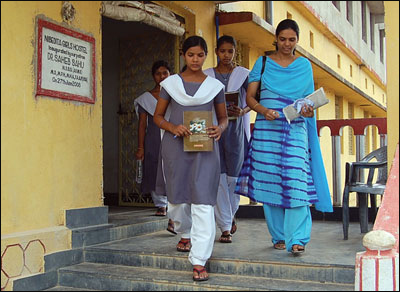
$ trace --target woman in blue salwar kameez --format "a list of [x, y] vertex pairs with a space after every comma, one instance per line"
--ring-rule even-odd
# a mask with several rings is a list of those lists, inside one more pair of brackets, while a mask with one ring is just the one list
[[[317, 133], [313, 107], [307, 105], [303, 106], [300, 117], [294, 120], [289, 124], [283, 114], [282, 109], [296, 100], [305, 97], [314, 91], [314, 83], [311, 63], [305, 57], [298, 57], [294, 54], [299, 35], [299, 29], [295, 21], [286, 18], [279, 24], [276, 30], [276, 51], [266, 58], [264, 72], [261, 77], [262, 63], [262, 56], [257, 60], [249, 76], [249, 84], [247, 92], [247, 103], [257, 114], [247, 156], [245, 160], [237, 183], [235, 192], [263, 204], [266, 221], [275, 248], [289, 251], [296, 255], [304, 252], [305, 246], [310, 240], [312, 221], [309, 205], [314, 204], [317, 210], [324, 212], [332, 212], [332, 206]], [[261, 97], [259, 103], [253, 98], [261, 81]]]

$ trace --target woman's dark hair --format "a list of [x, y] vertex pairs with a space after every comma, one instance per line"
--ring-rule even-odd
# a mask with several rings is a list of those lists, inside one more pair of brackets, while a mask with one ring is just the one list
[[198, 36], [189, 36], [184, 42], [182, 46], [182, 51], [184, 55], [185, 55], [188, 49], [192, 47], [199, 46], [203, 49], [206, 55], [207, 55], [208, 51], [206, 42], [202, 37]]
[[155, 72], [161, 67], [165, 67], [170, 73], [171, 71], [171, 70], [168, 63], [166, 61], [162, 60], [157, 60], [159, 61], [154, 62], [152, 66], [152, 76], [154, 76]]
[[236, 42], [236, 41], [233, 37], [228, 35], [223, 35], [225, 36], [222, 36], [218, 39], [217, 44], [217, 49], [219, 49], [221, 45], [225, 43], [229, 43], [233, 45], [235, 49], [237, 45]]
[[[291, 29], [296, 33], [297, 37], [298, 40], [299, 38], [299, 27], [297, 23], [294, 20], [290, 19], [283, 19], [278, 25], [275, 32], [275, 36], [278, 37], [280, 32], [283, 30], [287, 29]], [[274, 44], [277, 51], [278, 49], [277, 44], [275, 41]], [[293, 54], [295, 53], [295, 49], [293, 53]]]

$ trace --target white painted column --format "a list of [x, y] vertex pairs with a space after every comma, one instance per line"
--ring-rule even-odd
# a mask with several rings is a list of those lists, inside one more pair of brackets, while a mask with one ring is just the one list
[[331, 137], [332, 145], [332, 175], [333, 181], [332, 185], [333, 189], [333, 205], [336, 206], [342, 206], [342, 196], [341, 175], [341, 145], [340, 141], [341, 137], [339, 136], [333, 136]]

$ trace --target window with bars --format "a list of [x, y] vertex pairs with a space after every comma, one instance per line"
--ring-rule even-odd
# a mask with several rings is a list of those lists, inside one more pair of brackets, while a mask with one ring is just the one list
[[[335, 95], [335, 119], [342, 119], [343, 115], [342, 116], [341, 108], [342, 98], [339, 96]], [[341, 148], [341, 154], [344, 154], [344, 146], [343, 142], [344, 140], [342, 136], [340, 140]]]
[[[372, 150], [378, 149], [377, 148], [377, 136], [378, 136], [377, 134], [378, 130], [376, 126], [373, 126], [372, 129]], [[372, 116], [373, 119], [376, 116]]]
[[235, 59], [234, 61], [236, 65], [240, 66], [244, 66], [243, 61], [243, 44], [239, 41], [237, 41], [236, 50]]
[[[349, 127], [348, 131], [348, 142], [349, 140], [348, 147], [348, 154], [350, 155], [354, 155], [354, 133], [353, 128]], [[353, 119], [354, 117], [354, 104], [350, 103], [348, 105], [348, 119]]]
[[[365, 155], [369, 153], [370, 152], [370, 148], [369, 148], [371, 141], [371, 127], [373, 126], [368, 126], [365, 130], [365, 145], [364, 149], [365, 151]], [[367, 111], [364, 111], [364, 118], [369, 118], [369, 115]]]

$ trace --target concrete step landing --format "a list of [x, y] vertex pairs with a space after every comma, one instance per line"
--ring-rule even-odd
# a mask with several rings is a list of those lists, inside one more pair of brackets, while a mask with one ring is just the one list
[[276, 279], [261, 277], [255, 277], [223, 274], [209, 273], [210, 280], [202, 282], [196, 282], [192, 280], [192, 271], [180, 271], [139, 267], [92, 263], [83, 263], [74, 266], [63, 268], [59, 270], [59, 285], [66, 285], [78, 288], [106, 291], [153, 291], [157, 290], [170, 291], [182, 290], [187, 291], [197, 290], [204, 291], [323, 291], [349, 291], [353, 290], [353, 285], [347, 284], [331, 284], [308, 281], [291, 281], [280, 279]]

